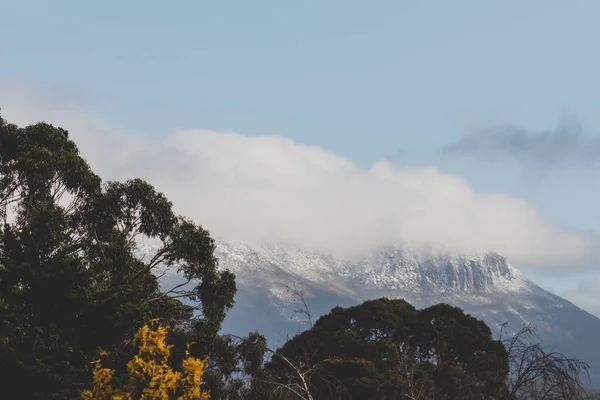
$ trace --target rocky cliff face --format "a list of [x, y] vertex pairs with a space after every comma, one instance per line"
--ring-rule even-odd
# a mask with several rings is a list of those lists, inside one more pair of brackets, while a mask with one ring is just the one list
[[485, 321], [497, 336], [503, 323], [509, 323], [508, 333], [519, 330], [525, 323], [537, 326], [540, 339], [548, 346], [552, 346], [570, 356], [584, 359], [591, 363], [595, 386], [600, 386], [600, 348], [597, 343], [600, 336], [600, 320], [569, 302], [544, 290], [527, 279], [502, 256], [494, 253], [461, 255], [457, 256], [441, 252], [420, 253], [406, 249], [384, 248], [355, 260], [341, 260], [306, 249], [272, 246], [251, 246], [236, 244], [221, 244], [216, 252], [222, 268], [232, 269], [238, 278], [238, 294], [235, 307], [229, 314], [223, 329], [240, 334], [256, 329], [265, 333], [274, 345], [282, 343], [285, 338], [304, 328], [301, 316], [293, 311], [299, 307], [289, 287], [303, 291], [314, 318], [325, 313], [336, 305], [347, 306], [378, 297], [403, 298], [419, 308], [442, 302], [457, 306]]
[[470, 294], [515, 291], [522, 290], [528, 282], [519, 271], [510, 265], [505, 258], [495, 253], [464, 255], [451, 255], [447, 253], [422, 253], [394, 248], [385, 248], [354, 260], [344, 260], [321, 254], [306, 249], [271, 246], [254, 247], [246, 245], [220, 244], [216, 252], [222, 267], [230, 269], [238, 275], [242, 281], [251, 280], [258, 274], [277, 271], [313, 282], [332, 284], [331, 280], [335, 279], [335, 286], [352, 292], [352, 286], [375, 288], [386, 290], [412, 290], [416, 288], [425, 288], [441, 292], [450, 292]]

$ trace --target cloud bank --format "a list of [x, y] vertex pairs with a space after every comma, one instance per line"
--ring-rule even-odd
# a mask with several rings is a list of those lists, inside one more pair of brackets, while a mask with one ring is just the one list
[[252, 242], [277, 241], [312, 247], [340, 255], [350, 255], [383, 245], [402, 244], [438, 246], [455, 251], [495, 250], [517, 264], [542, 268], [584, 267], [598, 259], [598, 236], [552, 225], [532, 204], [501, 194], [487, 195], [476, 193], [465, 180], [432, 168], [401, 168], [388, 161], [380, 161], [364, 172], [351, 161], [321, 148], [303, 145], [279, 136], [247, 136], [233, 132], [216, 132], [192, 129], [176, 131], [157, 139], [122, 133], [77, 107], [77, 96], [56, 96], [51, 92], [0, 83], [0, 104], [4, 118], [21, 125], [42, 120], [67, 128], [92, 166], [105, 179], [124, 179], [138, 176], [147, 179], [172, 200], [178, 212], [191, 217], [209, 230], [217, 238]]
[[555, 128], [540, 132], [533, 132], [513, 125], [493, 126], [482, 127], [474, 130], [455, 143], [444, 147], [443, 152], [449, 154], [471, 155], [486, 159], [511, 158], [523, 162], [529, 162], [544, 166], [556, 166], [560, 165], [575, 166], [588, 166], [600, 162], [600, 137], [586, 137], [580, 124], [574, 121], [562, 121]]

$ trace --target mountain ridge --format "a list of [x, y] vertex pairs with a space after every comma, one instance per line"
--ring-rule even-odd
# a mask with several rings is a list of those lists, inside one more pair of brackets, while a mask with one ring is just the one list
[[402, 298], [420, 309], [441, 302], [457, 306], [487, 323], [496, 337], [500, 335], [501, 325], [508, 323], [502, 334], [509, 335], [530, 324], [537, 328], [537, 335], [544, 344], [568, 355], [588, 361], [592, 367], [591, 373], [594, 387], [600, 387], [600, 347], [596, 344], [600, 335], [600, 319], [562, 298], [545, 290], [528, 279], [504, 257], [494, 252], [455, 254], [439, 251], [424, 252], [392, 246], [383, 247], [359, 258], [345, 260], [310, 249], [290, 246], [245, 244], [221, 242], [217, 246], [215, 253], [221, 268], [229, 269], [236, 274], [238, 285], [236, 305], [225, 321], [224, 329], [242, 334], [252, 330], [264, 331], [270, 340], [282, 344], [286, 337], [305, 328], [298, 320], [293, 290], [302, 291], [314, 319], [336, 306], [351, 306], [366, 300], [381, 297]]

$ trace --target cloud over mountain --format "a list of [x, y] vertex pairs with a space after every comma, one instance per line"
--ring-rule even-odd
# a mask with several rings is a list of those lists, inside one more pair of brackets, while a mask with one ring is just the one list
[[58, 97], [51, 91], [0, 83], [0, 102], [3, 117], [12, 122], [23, 124], [44, 120], [67, 128], [92, 166], [106, 179], [124, 179], [135, 176], [146, 178], [173, 201], [177, 210], [203, 224], [216, 236], [234, 240], [256, 241], [275, 240], [309, 246], [343, 255], [352, 255], [384, 244], [403, 244], [443, 246], [452, 251], [495, 250], [517, 263], [541, 268], [586, 266], [598, 259], [599, 240], [596, 235], [567, 229], [552, 224], [530, 203], [502, 194], [479, 194], [465, 180], [432, 168], [401, 168], [388, 161], [377, 162], [367, 170], [361, 170], [351, 161], [324, 149], [300, 144], [280, 136], [247, 136], [233, 132], [217, 132], [195, 129], [175, 131], [161, 138], [151, 138], [122, 133], [77, 106], [77, 97], [61, 91]]
[[583, 130], [580, 124], [571, 120], [565, 120], [558, 124], [555, 128], [539, 132], [530, 131], [513, 125], [486, 126], [475, 129], [463, 137], [457, 142], [444, 147], [443, 152], [449, 154], [471, 155], [486, 159], [502, 158], [528, 162], [544, 166], [556, 166], [560, 165], [577, 166], [586, 166], [600, 162], [600, 137], [591, 137], [584, 135]]

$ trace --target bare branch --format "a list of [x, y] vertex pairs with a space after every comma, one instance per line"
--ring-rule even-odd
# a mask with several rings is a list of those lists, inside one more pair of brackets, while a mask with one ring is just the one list
[[165, 292], [163, 292], [158, 296], [151, 299], [149, 300], [151, 301], [155, 301], [164, 298], [165, 296], [169, 296], [170, 294], [175, 294], [179, 296], [170, 296], [176, 298], [180, 297], [184, 297], [189, 294], [189, 291], [179, 291], [178, 289], [190, 283], [192, 279], [188, 278], [186, 282], [178, 284], [169, 290]]
[[[588, 374], [589, 366], [585, 361], [568, 357], [561, 353], [544, 348], [539, 342], [533, 342], [532, 339], [535, 335], [535, 328], [529, 325], [519, 330], [514, 336], [501, 340], [506, 346], [509, 358], [510, 370], [509, 382], [510, 395], [521, 400], [586, 399], [587, 395], [581, 383], [581, 377]], [[503, 324], [503, 328], [507, 325]]]

